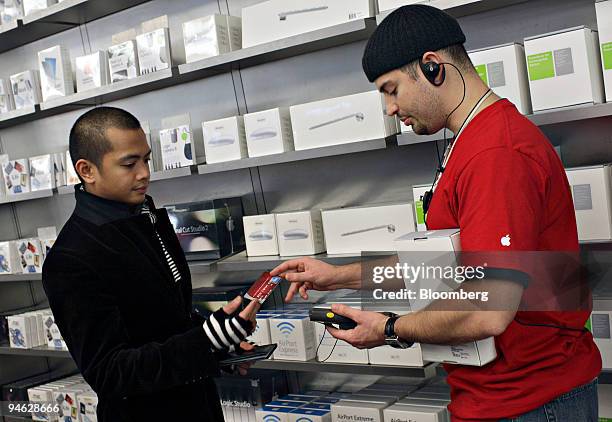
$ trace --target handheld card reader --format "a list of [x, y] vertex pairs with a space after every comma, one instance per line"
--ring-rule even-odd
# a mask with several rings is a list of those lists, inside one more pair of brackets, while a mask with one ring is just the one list
[[323, 323], [324, 325], [333, 327], [335, 325], [342, 330], [347, 330], [354, 329], [357, 325], [353, 320], [347, 317], [339, 315], [333, 312], [332, 312], [330, 308], [320, 307], [312, 307], [309, 313], [310, 320], [313, 322]]

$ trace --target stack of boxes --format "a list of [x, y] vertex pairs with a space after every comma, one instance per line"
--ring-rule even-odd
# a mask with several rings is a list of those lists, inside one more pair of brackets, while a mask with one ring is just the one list
[[44, 260], [48, 252], [54, 244], [56, 237], [56, 227], [38, 228], [38, 237], [11, 241], [6, 241], [0, 242], [0, 274], [41, 273]]
[[29, 349], [44, 346], [55, 349], [67, 350], [66, 345], [54, 321], [54, 318], [50, 309], [45, 309], [37, 311], [32, 311], [22, 314], [7, 316], [9, 335], [9, 345], [13, 348]]
[[[32, 413], [32, 420], [37, 421], [66, 421], [97, 422], [97, 413], [98, 397], [91, 387], [87, 384], [81, 375], [76, 375], [71, 377], [44, 384], [27, 390], [30, 403], [39, 403], [47, 406], [40, 406], [41, 411]], [[58, 413], [46, 411], [50, 403], [57, 404]]]

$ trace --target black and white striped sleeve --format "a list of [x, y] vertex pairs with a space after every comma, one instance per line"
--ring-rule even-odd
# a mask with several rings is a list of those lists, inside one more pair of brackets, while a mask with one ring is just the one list
[[233, 317], [225, 313], [222, 308], [215, 312], [204, 322], [203, 327], [206, 334], [214, 348], [220, 351], [233, 351], [235, 346], [239, 345], [243, 341], [251, 334], [254, 328], [251, 322], [238, 316]]

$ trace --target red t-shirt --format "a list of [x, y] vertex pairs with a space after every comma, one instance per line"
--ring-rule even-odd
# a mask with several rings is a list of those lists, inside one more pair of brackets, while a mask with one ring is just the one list
[[[433, 197], [427, 217], [428, 230], [436, 230], [460, 227], [462, 251], [579, 251], [579, 246], [571, 192], [562, 163], [547, 138], [507, 100], [500, 100], [482, 111], [467, 125], [458, 141]], [[562, 312], [519, 312], [505, 332], [495, 339], [498, 358], [484, 367], [445, 365], [452, 394], [452, 402], [449, 408], [453, 422], [492, 420], [515, 417], [540, 407], [554, 398], [594, 379], [601, 371], [601, 357], [590, 332], [581, 330], [590, 315], [588, 311]], [[544, 324], [573, 328], [577, 330], [530, 326], [525, 324]], [[501, 241], [508, 234], [510, 243]]]

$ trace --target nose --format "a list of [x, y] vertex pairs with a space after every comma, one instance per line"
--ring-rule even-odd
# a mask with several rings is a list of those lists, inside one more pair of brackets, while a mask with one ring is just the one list
[[139, 166], [137, 176], [137, 180], [141, 181], [150, 179], [150, 169], [148, 163], [144, 161], [142, 161]]
[[387, 95], [385, 100], [386, 102], [386, 112], [388, 116], [393, 116], [397, 113], [399, 109], [396, 103], [388, 96]]

